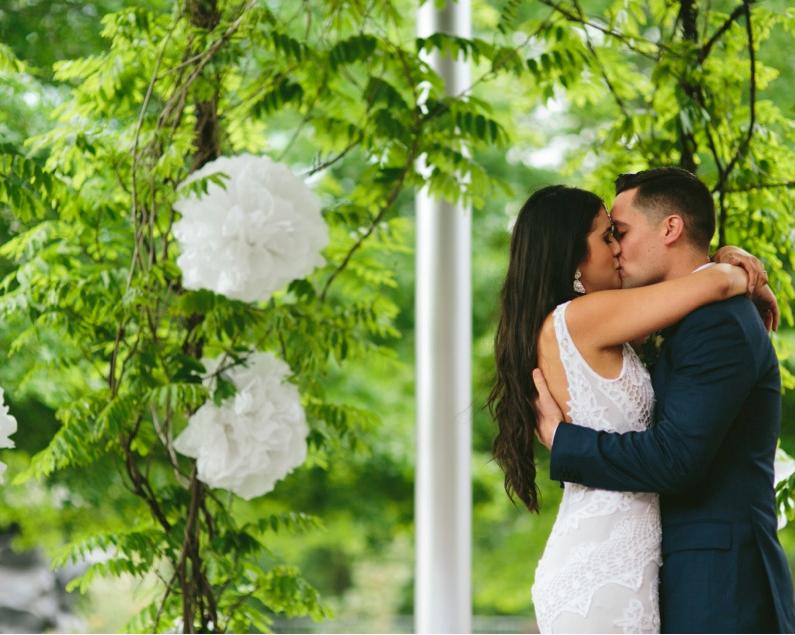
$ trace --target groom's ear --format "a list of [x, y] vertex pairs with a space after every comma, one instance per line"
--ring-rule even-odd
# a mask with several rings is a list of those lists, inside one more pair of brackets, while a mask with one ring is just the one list
[[666, 246], [671, 245], [681, 238], [684, 234], [685, 230], [685, 224], [683, 218], [679, 215], [670, 215], [663, 220], [663, 228], [664, 232], [663, 237], [663, 241]]

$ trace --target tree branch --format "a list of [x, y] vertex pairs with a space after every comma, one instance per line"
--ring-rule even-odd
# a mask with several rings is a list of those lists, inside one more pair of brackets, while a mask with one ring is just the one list
[[302, 175], [305, 178], [312, 176], [318, 172], [328, 168], [335, 164], [343, 158], [354, 148], [362, 142], [362, 134], [357, 134], [353, 140], [340, 152], [335, 156], [315, 166], [309, 171]]
[[795, 189], [795, 181], [788, 181], [786, 182], [758, 183], [744, 186], [724, 189], [725, 193], [740, 193], [763, 189], [773, 189], [778, 188]]
[[754, 131], [756, 111], [755, 109], [756, 93], [756, 70], [754, 44], [750, 5], [753, 0], [744, 0], [743, 6], [745, 10], [746, 20], [746, 30], [748, 42], [750, 66], [749, 93], [749, 122], [747, 131], [745, 137], [738, 148], [735, 154], [726, 167], [722, 178], [721, 187], [723, 185], [731, 172], [741, 157], [747, 150], [750, 144]]
[[699, 65], [706, 60], [713, 47], [723, 35], [739, 17], [745, 13], [746, 9], [746, 4], [744, 1], [742, 5], [737, 6], [724, 23], [715, 32], [699, 51], [698, 60]]
[[413, 151], [404, 167], [398, 180], [391, 191], [386, 201], [374, 218], [367, 230], [350, 249], [341, 263], [335, 270], [327, 280], [320, 295], [320, 300], [323, 301], [331, 284], [334, 280], [345, 268], [355, 252], [359, 249], [367, 238], [371, 235], [386, 213], [391, 207], [402, 190], [403, 184], [414, 160]]
[[[697, 150], [697, 145], [691, 123], [690, 130], [686, 130], [680, 117], [677, 123], [679, 133], [680, 149], [680, 167], [691, 172], [695, 173], [696, 169], [695, 155]], [[680, 0], [680, 9], [676, 20], [681, 23], [684, 41], [695, 44], [698, 38], [697, 25], [697, 8], [694, 4], [694, 0]], [[682, 90], [693, 103], [703, 103], [700, 87], [686, 74], [678, 80]]]
[[563, 8], [551, 0], [540, 0], [540, 2], [552, 8], [569, 20], [598, 30], [622, 42], [631, 50], [650, 59], [657, 61], [658, 57], [652, 54], [637, 48], [632, 40], [638, 40], [674, 56], [679, 57], [678, 53], [666, 45], [641, 38], [630, 38], [621, 33], [602, 26], [594, 22], [590, 22]]
[[[593, 44], [589, 33], [585, 30], [586, 45], [594, 60], [605, 83], [619, 108], [627, 121], [631, 120], [631, 116], [623, 99], [618, 93], [613, 83], [607, 74], [607, 70], [601, 61]], [[584, 14], [578, 0], [575, 0], [575, 6], [580, 16], [584, 16]], [[642, 152], [647, 153], [643, 146], [642, 138], [638, 135], [638, 141]]]
[[151, 486], [141, 473], [137, 466], [131, 446], [133, 441], [137, 435], [138, 430], [143, 417], [139, 415], [133, 430], [123, 445], [125, 456], [127, 471], [133, 485], [135, 493], [146, 502], [155, 517], [168, 534], [171, 530], [171, 525], [159, 505], [157, 499]]

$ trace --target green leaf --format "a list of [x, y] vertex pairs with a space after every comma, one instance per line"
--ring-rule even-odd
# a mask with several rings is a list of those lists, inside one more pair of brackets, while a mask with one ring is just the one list
[[329, 58], [332, 68], [336, 69], [340, 66], [369, 59], [377, 49], [378, 41], [375, 37], [367, 34], [360, 34], [337, 42], [329, 51]]

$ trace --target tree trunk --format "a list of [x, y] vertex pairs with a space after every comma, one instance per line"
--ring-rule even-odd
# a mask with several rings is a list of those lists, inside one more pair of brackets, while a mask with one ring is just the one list
[[[680, 167], [694, 173], [696, 172], [695, 152], [697, 147], [692, 128], [692, 121], [690, 130], [686, 130], [680, 118], [679, 125]], [[694, 43], [698, 42], [697, 21], [698, 10], [693, 0], [680, 0], [679, 22], [681, 22], [683, 38], [687, 41]], [[687, 79], [683, 79], [680, 85], [683, 92], [688, 98], [691, 103], [698, 103], [698, 87]]]
[[[196, 117], [194, 143], [195, 153], [192, 167], [194, 171], [220, 156], [218, 115], [217, 111], [218, 95], [218, 86], [214, 92], [212, 99], [195, 103]], [[221, 19], [215, 0], [186, 0], [186, 8], [192, 24], [197, 27], [208, 30], [215, 28]]]

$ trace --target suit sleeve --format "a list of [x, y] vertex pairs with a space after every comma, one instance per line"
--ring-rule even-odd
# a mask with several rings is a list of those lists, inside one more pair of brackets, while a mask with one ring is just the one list
[[557, 429], [552, 448], [550, 474], [552, 479], [579, 483], [591, 487], [610, 490], [676, 493], [696, 481], [706, 471], [722, 442], [729, 427], [738, 415], [755, 381], [754, 355], [737, 319], [725, 311], [712, 310], [702, 312], [681, 325], [672, 350], [673, 367], [664, 402], [658, 410], [656, 422], [647, 430], [620, 434], [604, 432], [572, 424], [561, 424]]

